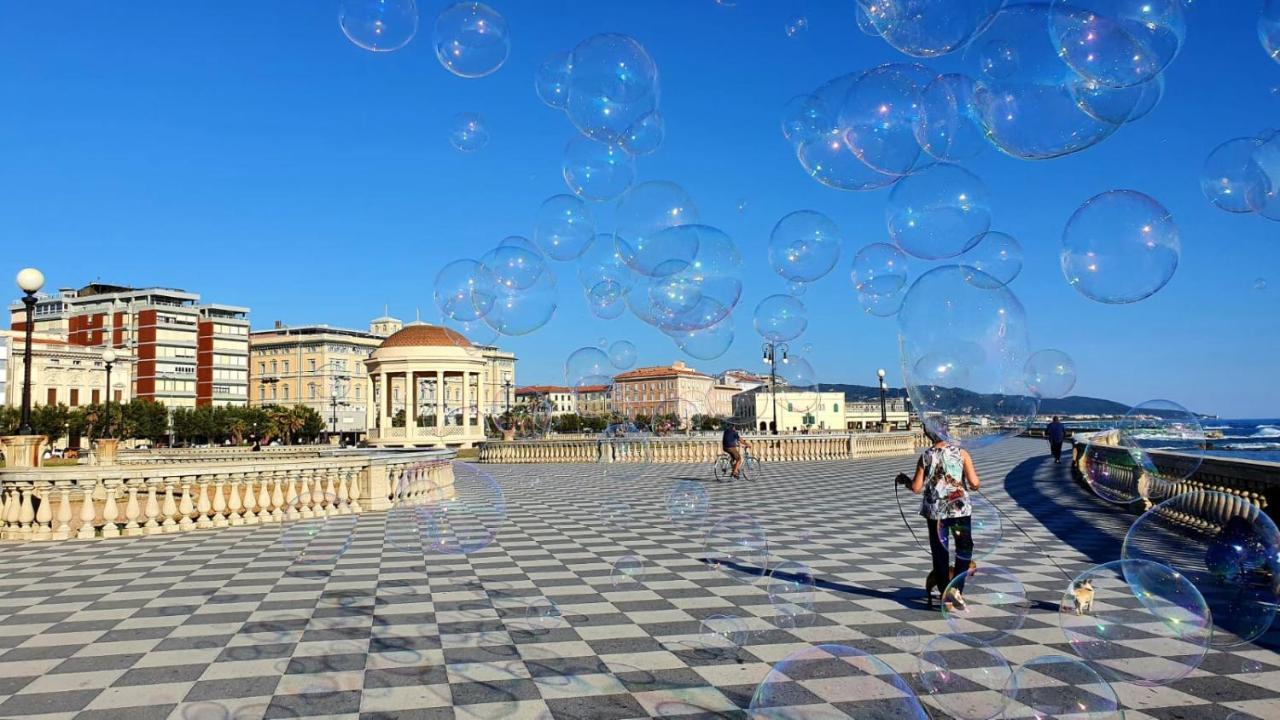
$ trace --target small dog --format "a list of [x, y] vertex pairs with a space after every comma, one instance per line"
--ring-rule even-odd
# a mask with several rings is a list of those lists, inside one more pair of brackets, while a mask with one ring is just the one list
[[[944, 593], [946, 588], [954, 578], [954, 568], [949, 568], [947, 574], [947, 578], [946, 582], [940, 582], [936, 575], [936, 572], [931, 570], [926, 581], [926, 595], [928, 608], [933, 609], [933, 591], [936, 587], [939, 595], [939, 602], [942, 602]], [[968, 570], [971, 576], [976, 572], [977, 568], [976, 562], [970, 561], [968, 566]]]
[[1074, 583], [1071, 589], [1075, 615], [1079, 616], [1087, 613], [1091, 613], [1095, 593], [1093, 588], [1091, 579], [1085, 579], [1085, 580]]

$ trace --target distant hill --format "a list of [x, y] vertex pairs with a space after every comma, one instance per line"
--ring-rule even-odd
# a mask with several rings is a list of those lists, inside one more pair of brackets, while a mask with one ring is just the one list
[[[1109, 400], [1079, 396], [1069, 396], [1064, 398], [1041, 400], [1038, 414], [1045, 415], [1124, 415], [1131, 406]], [[1001, 413], [1001, 407], [1009, 407], [1010, 396], [976, 393], [961, 389], [947, 388], [941, 392], [951, 395], [945, 404], [954, 407], [964, 407], [974, 414]], [[879, 399], [879, 387], [834, 383], [824, 383], [820, 386], [823, 391], [842, 391], [847, 401], [874, 401]], [[903, 388], [888, 388], [889, 397], [903, 397], [906, 393]]]

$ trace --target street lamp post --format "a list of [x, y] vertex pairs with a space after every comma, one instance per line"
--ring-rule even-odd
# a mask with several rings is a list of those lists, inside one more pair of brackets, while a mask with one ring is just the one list
[[877, 372], [879, 383], [881, 418], [881, 430], [885, 431], [887, 427], [886, 392], [887, 389], [885, 380], [886, 372], [884, 369], [878, 369]]
[[23, 362], [24, 366], [24, 378], [19, 435], [29, 436], [34, 433], [31, 423], [31, 381], [32, 349], [34, 322], [34, 311], [37, 300], [35, 296], [43, 286], [45, 279], [43, 274], [35, 268], [27, 268], [20, 271], [17, 276], [17, 285], [24, 294], [22, 301], [25, 307], [25, 338]]
[[106, 381], [105, 389], [106, 417], [106, 426], [104, 432], [104, 436], [108, 438], [111, 437], [112, 421], [111, 375], [113, 366], [117, 359], [116, 354], [112, 349], [109, 348], [103, 351], [102, 356], [105, 365]]
[[779, 358], [783, 364], [788, 362], [788, 347], [785, 343], [771, 342], [763, 343], [762, 350], [762, 361], [770, 367], [770, 388], [772, 404], [772, 434], [777, 435], [779, 431], [778, 423], [777, 400], [776, 396], [777, 364]]

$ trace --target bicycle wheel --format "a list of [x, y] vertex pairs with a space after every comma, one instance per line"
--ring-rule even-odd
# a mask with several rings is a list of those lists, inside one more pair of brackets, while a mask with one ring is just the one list
[[749, 475], [754, 476], [758, 476], [761, 471], [761, 465], [759, 460], [754, 457], [744, 459], [743, 470], [743, 476], [746, 477]]
[[722, 456], [716, 460], [713, 465], [715, 478], [722, 481], [730, 475], [730, 465], [727, 457]]

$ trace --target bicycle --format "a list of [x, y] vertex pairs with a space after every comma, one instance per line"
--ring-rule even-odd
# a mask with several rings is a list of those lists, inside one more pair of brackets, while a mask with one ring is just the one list
[[[728, 453], [724, 451], [713, 464], [714, 473], [717, 480], [723, 480], [732, 476], [732, 470], [733, 460]], [[752, 455], [748, 449], [743, 449], [743, 461], [740, 474], [742, 479], [749, 479], [750, 475], [759, 474], [761, 470], [760, 461]]]

